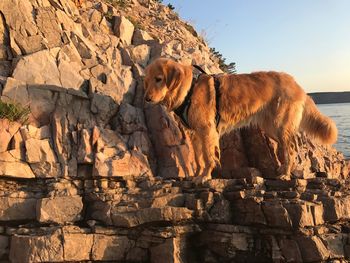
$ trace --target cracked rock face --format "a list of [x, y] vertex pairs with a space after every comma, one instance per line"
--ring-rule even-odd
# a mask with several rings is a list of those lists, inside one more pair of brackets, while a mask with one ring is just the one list
[[276, 143], [257, 129], [235, 130], [221, 139], [221, 167], [217, 167], [211, 180], [198, 188], [191, 181], [196, 172], [195, 155], [190, 138], [192, 132], [184, 128], [178, 118], [160, 105], [145, 105], [143, 99], [143, 77], [145, 67], [158, 56], [171, 57], [183, 63], [196, 63], [212, 74], [221, 72], [216, 59], [210, 53], [207, 45], [188, 24], [180, 20], [175, 13], [157, 1], [132, 0], [125, 6], [112, 1], [70, 0], [0, 0], [0, 97], [2, 101], [19, 103], [31, 109], [27, 123], [10, 122], [0, 118], [0, 260], [14, 262], [279, 262], [321, 262], [327, 260], [341, 262], [349, 261], [350, 249], [349, 236], [350, 204], [348, 177], [348, 165], [340, 152], [317, 145], [301, 134], [296, 138], [299, 148], [291, 180], [279, 179], [276, 172], [280, 164], [276, 152]]

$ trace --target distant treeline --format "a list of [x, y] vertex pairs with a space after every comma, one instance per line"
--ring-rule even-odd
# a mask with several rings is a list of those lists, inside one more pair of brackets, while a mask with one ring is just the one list
[[316, 104], [320, 104], [337, 103], [346, 103], [350, 102], [350, 92], [317, 92], [315, 93], [311, 93], [307, 94], [310, 95], [312, 97]]

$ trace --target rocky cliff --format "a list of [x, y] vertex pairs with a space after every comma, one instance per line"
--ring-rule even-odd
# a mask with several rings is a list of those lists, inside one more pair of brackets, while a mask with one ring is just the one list
[[280, 164], [276, 154], [276, 143], [255, 128], [232, 132], [221, 139], [222, 167], [216, 170], [214, 178], [201, 187], [195, 187], [191, 180], [195, 169], [194, 155], [188, 133], [175, 116], [160, 106], [144, 106], [142, 80], [145, 66], [153, 59], [160, 56], [168, 56], [185, 63], [194, 63], [202, 66], [210, 73], [220, 73], [218, 62], [190, 25], [180, 20], [174, 11], [154, 1], [135, 1], [110, 0], [106, 2], [61, 0], [1, 0], [0, 5], [0, 93], [2, 102], [15, 102], [29, 107], [31, 112], [26, 124], [0, 119], [0, 259], [4, 262], [83, 262], [87, 261], [124, 262], [343, 262], [350, 257], [350, 201], [347, 165], [341, 153], [318, 145], [301, 135], [297, 139], [299, 150], [292, 178], [287, 180], [277, 177], [276, 170]]

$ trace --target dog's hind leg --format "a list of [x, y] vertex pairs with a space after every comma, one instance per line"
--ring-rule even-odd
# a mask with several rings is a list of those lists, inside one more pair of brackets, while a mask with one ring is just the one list
[[278, 140], [278, 157], [281, 162], [281, 167], [278, 168], [278, 172], [280, 176], [288, 178], [290, 177], [291, 171], [294, 165], [295, 155], [298, 150], [297, 144], [294, 142], [295, 138], [302, 117], [303, 101], [286, 101], [281, 104], [285, 106], [277, 110], [278, 112], [277, 117], [275, 120], [277, 140]]

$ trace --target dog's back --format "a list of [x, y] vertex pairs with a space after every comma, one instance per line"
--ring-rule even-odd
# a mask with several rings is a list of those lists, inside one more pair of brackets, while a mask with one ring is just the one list
[[320, 113], [310, 97], [302, 89], [291, 76], [285, 73], [273, 72], [257, 72], [249, 74], [224, 75], [220, 78], [222, 93], [223, 95], [220, 102], [220, 111], [223, 121], [222, 125], [223, 130], [228, 130], [245, 126], [252, 125], [258, 126], [267, 132], [267, 134], [277, 140], [279, 140], [283, 131], [292, 135], [296, 133], [299, 129], [318, 139], [323, 143], [330, 144], [335, 142], [337, 137], [337, 130], [332, 120], [324, 116]]
[[273, 126], [276, 128], [286, 125], [286, 116], [290, 107], [294, 107], [300, 114], [299, 123], [301, 119], [302, 106], [306, 95], [303, 91], [297, 84], [292, 77], [284, 73], [272, 72], [257, 72], [249, 74], [225, 75], [220, 78], [221, 86], [221, 94], [223, 94], [220, 101], [221, 114], [223, 115], [223, 125], [233, 125], [232, 129], [250, 125], [257, 125], [263, 128], [270, 128], [265, 126]]

